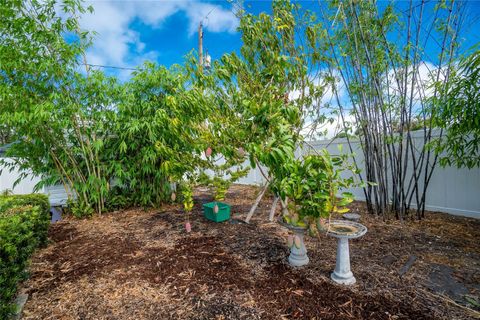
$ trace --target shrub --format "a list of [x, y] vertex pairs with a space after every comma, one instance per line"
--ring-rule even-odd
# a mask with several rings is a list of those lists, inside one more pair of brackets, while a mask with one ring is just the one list
[[341, 173], [347, 169], [352, 169], [346, 161], [346, 156], [331, 156], [325, 149], [321, 154], [308, 155], [301, 159], [294, 159], [285, 163], [282, 169], [284, 177], [275, 181], [272, 186], [276, 194], [279, 194], [284, 201], [287, 197], [290, 201], [289, 210], [288, 214], [284, 214], [283, 218], [285, 222], [296, 226], [307, 227], [313, 235], [318, 231], [322, 230], [326, 218], [330, 218], [333, 213], [343, 213], [349, 210], [344, 207], [353, 200], [353, 194], [344, 191], [339, 198], [339, 190], [348, 188], [354, 184], [353, 178], [342, 178]]
[[27, 195], [4, 195], [0, 196], [0, 214], [6, 211], [11, 208], [16, 207], [20, 207], [29, 205], [30, 206], [36, 206], [40, 207], [41, 211], [45, 212], [49, 212], [50, 206], [49, 201], [47, 196], [42, 194], [29, 194]]
[[65, 209], [65, 213], [70, 214], [79, 219], [92, 217], [94, 213], [94, 210], [90, 204], [86, 203], [82, 200], [80, 201], [76, 201], [68, 200], [67, 203], [67, 208]]
[[105, 207], [107, 211], [113, 211], [125, 209], [132, 205], [134, 202], [132, 195], [128, 191], [127, 189], [120, 186], [115, 186], [110, 189], [106, 200]]
[[17, 283], [25, 278], [25, 268], [27, 267], [29, 258], [33, 252], [37, 247], [46, 243], [48, 227], [50, 222], [50, 218], [48, 208], [48, 198], [43, 195], [24, 195], [20, 196], [4, 196], [0, 197], [0, 305], [0, 319], [8, 318], [10, 314], [15, 310], [12, 301], [16, 293]]

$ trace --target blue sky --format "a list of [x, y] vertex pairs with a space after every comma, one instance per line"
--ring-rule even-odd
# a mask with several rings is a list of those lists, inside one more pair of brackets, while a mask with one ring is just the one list
[[[238, 50], [241, 45], [240, 35], [236, 30], [238, 19], [234, 16], [235, 6], [226, 0], [220, 1], [186, 0], [114, 0], [93, 0], [85, 1], [85, 5], [92, 5], [95, 10], [94, 14], [85, 14], [81, 19], [81, 24], [84, 29], [94, 30], [98, 33], [93, 46], [88, 51], [87, 60], [90, 64], [114, 66], [132, 68], [147, 60], [152, 60], [167, 66], [176, 63], [182, 63], [184, 55], [193, 49], [197, 49], [197, 28], [200, 21], [204, 21], [204, 50], [208, 50], [213, 59], [217, 59], [224, 53]], [[480, 41], [480, 1], [469, 1], [467, 5], [467, 14], [474, 22], [465, 26], [464, 33], [465, 37], [464, 42], [465, 47], [469, 47]], [[244, 7], [247, 11], [258, 14], [263, 11], [270, 12], [271, 1], [244, 1]], [[129, 77], [130, 70], [106, 69], [109, 74], [117, 75], [124, 80]], [[318, 1], [299, 1], [304, 8], [314, 10], [318, 9]], [[400, 8], [408, 6], [408, 2], [399, 1], [395, 4]], [[433, 46], [426, 49], [432, 52], [431, 60], [435, 59]], [[381, 7], [388, 2], [380, 2]]]

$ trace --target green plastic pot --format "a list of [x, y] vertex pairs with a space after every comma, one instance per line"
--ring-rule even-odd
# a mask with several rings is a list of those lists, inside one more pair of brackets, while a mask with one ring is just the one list
[[[218, 222], [226, 221], [230, 219], [230, 216], [231, 206], [225, 203], [219, 202], [212, 202], [204, 204], [203, 203], [204, 214], [205, 218], [211, 221]], [[214, 213], [214, 208], [215, 204], [217, 204], [219, 209], [218, 213]]]

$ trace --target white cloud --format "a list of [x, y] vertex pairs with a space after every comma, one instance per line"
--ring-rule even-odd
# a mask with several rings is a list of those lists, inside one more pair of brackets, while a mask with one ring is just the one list
[[146, 24], [152, 27], [157, 28], [161, 27], [163, 23], [167, 18], [181, 10], [182, 7], [184, 7], [184, 1], [167, 1], [155, 2], [143, 1], [141, 2], [134, 2], [131, 9], [131, 13], [139, 18]]
[[330, 120], [318, 125], [315, 128], [313, 122], [308, 122], [304, 127], [301, 132], [302, 135], [310, 139], [330, 139], [336, 137], [340, 133], [344, 132], [346, 128], [350, 128], [353, 133], [356, 129], [356, 123], [354, 115], [348, 114], [344, 115], [343, 121], [342, 118], [339, 114], [334, 116], [333, 115], [327, 116]]
[[[218, 5], [191, 0], [167, 1], [154, 2], [150, 1], [120, 1], [90, 1], [85, 4], [94, 6], [94, 14], [86, 13], [80, 17], [80, 24], [82, 29], [97, 32], [93, 45], [87, 52], [87, 60], [88, 64], [109, 65], [127, 67], [133, 67], [147, 59], [156, 59], [160, 53], [153, 51], [145, 51], [146, 44], [140, 40], [140, 34], [131, 28], [132, 22], [137, 19], [146, 25], [157, 29], [161, 28], [166, 20], [174, 14], [183, 13], [188, 19], [187, 35], [191, 36], [195, 33], [199, 23], [207, 14], [209, 18], [205, 20], [205, 31], [234, 33], [238, 25], [238, 20], [233, 12]], [[120, 74], [128, 78], [129, 72], [125, 70]]]
[[[309, 109], [314, 113], [306, 116], [304, 126], [301, 131], [301, 134], [310, 138], [316, 138], [325, 139], [334, 137], [344, 129], [343, 122], [339, 114], [333, 114], [332, 111], [339, 111], [339, 106], [337, 96], [343, 108], [347, 109], [351, 108], [346, 87], [342, 80], [339, 72], [335, 69], [331, 74], [327, 69], [310, 74], [310, 81], [318, 88], [323, 88], [323, 95], [317, 100], [312, 101], [312, 104]], [[294, 90], [289, 93], [289, 99], [294, 100], [300, 97], [300, 90]], [[354, 119], [345, 110], [344, 115], [346, 122], [350, 122]], [[323, 115], [327, 120], [321, 123], [313, 120], [319, 119]], [[334, 77], [336, 83], [327, 82], [326, 79]], [[337, 94], [333, 91], [335, 86]], [[309, 91], [307, 87], [306, 91], [307, 95]]]
[[195, 33], [200, 22], [208, 15], [204, 22], [205, 29], [212, 32], [223, 32], [225, 31], [231, 33], [235, 32], [238, 25], [238, 20], [232, 11], [224, 9], [220, 6], [204, 3], [194, 2], [185, 7], [185, 12], [190, 21], [189, 28], [189, 34], [191, 35]]
[[[413, 99], [416, 101], [430, 97], [434, 94], [434, 89], [431, 85], [437, 80], [442, 81], [446, 78], [445, 71], [447, 70], [438, 68], [438, 66], [426, 61], [422, 61], [416, 66], [411, 65], [406, 68], [396, 70], [396, 73], [393, 69], [388, 72], [388, 87], [391, 91], [391, 94], [400, 96], [407, 92], [406, 96], [409, 98], [413, 89]], [[406, 87], [405, 84], [405, 72], [409, 72], [406, 78]]]

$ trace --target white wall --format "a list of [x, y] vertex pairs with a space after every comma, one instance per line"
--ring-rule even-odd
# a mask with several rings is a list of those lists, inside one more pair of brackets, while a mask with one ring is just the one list
[[[10, 168], [3, 168], [0, 164], [0, 170], [2, 171], [0, 175], [0, 191], [3, 191], [9, 189], [15, 194], [27, 194], [32, 193], [35, 185], [39, 182], [39, 178], [32, 175], [27, 178], [23, 179], [20, 183], [13, 187], [14, 183], [20, 175], [16, 169], [10, 172]], [[8, 159], [4, 159], [4, 160], [8, 161]]]
[[[0, 191], [11, 190], [15, 194], [28, 194], [32, 193], [35, 186], [40, 180], [39, 178], [32, 175], [30, 175], [26, 178], [20, 181], [15, 187], [13, 186], [19, 175], [18, 171], [14, 170], [10, 172], [10, 168], [3, 168], [0, 164], [0, 170], [2, 171], [0, 175]], [[62, 185], [56, 185], [43, 188], [37, 192], [43, 193], [49, 196], [49, 199], [52, 206], [58, 206], [66, 204], [67, 198], [67, 193]]]

